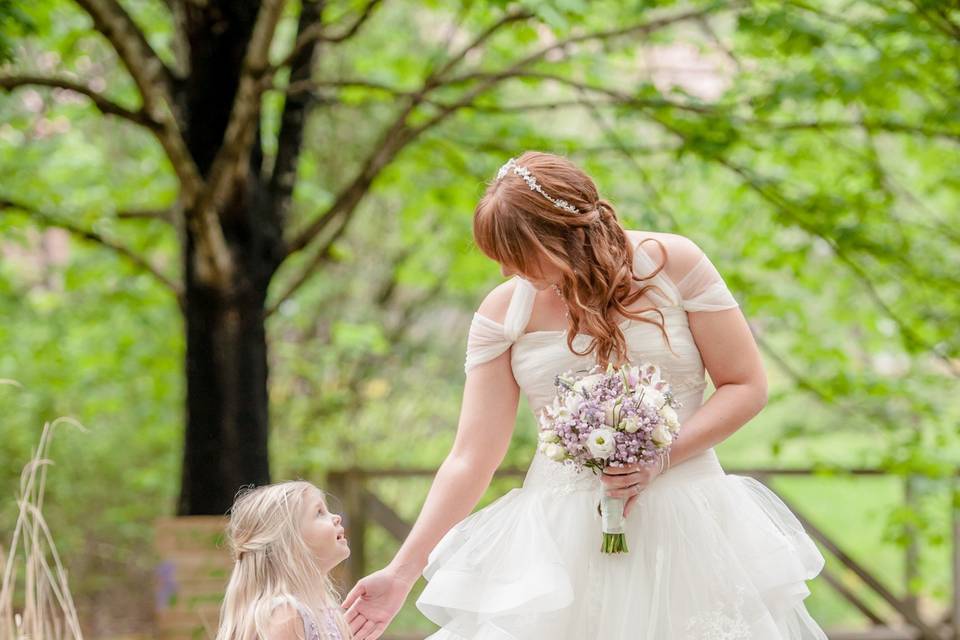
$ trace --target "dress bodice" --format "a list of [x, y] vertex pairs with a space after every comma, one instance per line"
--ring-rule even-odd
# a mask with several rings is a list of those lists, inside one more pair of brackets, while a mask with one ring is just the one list
[[[663, 316], [664, 328], [670, 340], [669, 347], [658, 324], [627, 319], [619, 325], [626, 338], [630, 362], [651, 362], [657, 365], [683, 405], [678, 415], [682, 421], [700, 406], [706, 384], [702, 359], [688, 325], [688, 312], [730, 310], [738, 305], [714, 266], [697, 246], [685, 238], [674, 236], [680, 240], [675, 249], [695, 253], [694, 260], [687, 256], [687, 262], [694, 265], [675, 283], [663, 270], [644, 282], [655, 285], [659, 291], [652, 290], [646, 294]], [[475, 313], [469, 336], [465, 369], [469, 371], [510, 349], [513, 374], [531, 409], [535, 412], [552, 401], [555, 393], [554, 376], [568, 370], [589, 369], [595, 362], [594, 354], [579, 356], [568, 349], [566, 330], [525, 332], [537, 290], [526, 280], [517, 276], [511, 299], [503, 324]], [[642, 277], [655, 271], [657, 266], [644, 249], [638, 245], [634, 251], [634, 272]], [[590, 341], [590, 336], [577, 335], [572, 343], [576, 350], [583, 351]], [[656, 321], [660, 316], [654, 311], [646, 311], [644, 316]]]

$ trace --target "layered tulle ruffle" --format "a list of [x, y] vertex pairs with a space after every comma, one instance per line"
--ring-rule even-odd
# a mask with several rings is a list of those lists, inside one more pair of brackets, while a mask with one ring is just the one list
[[802, 600], [809, 594], [805, 581], [818, 575], [824, 560], [791, 512], [771, 491], [753, 479], [724, 474], [711, 450], [657, 478], [639, 497], [627, 519], [628, 554], [606, 555], [600, 552], [600, 524], [596, 509], [600, 482], [591, 474], [549, 473], [560, 465], [535, 463], [522, 489], [516, 489], [459, 523], [437, 545], [424, 572], [429, 583], [417, 602], [418, 609], [441, 627], [431, 640], [547, 640], [595, 638], [610, 640], [825, 640], [825, 635], [807, 613]]

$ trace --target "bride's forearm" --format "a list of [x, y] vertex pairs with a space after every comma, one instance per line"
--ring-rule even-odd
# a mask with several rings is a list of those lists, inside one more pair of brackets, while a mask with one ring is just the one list
[[722, 384], [708, 399], [681, 427], [680, 436], [670, 450], [670, 464], [673, 466], [704, 451], [726, 439], [757, 414], [766, 404], [766, 391], [763, 385], [744, 383], [744, 384]]
[[412, 584], [418, 578], [427, 562], [429, 554], [446, 532], [470, 513], [490, 483], [494, 470], [487, 472], [465, 458], [452, 455], [447, 457], [437, 472], [420, 514], [407, 537], [389, 565], [398, 575]]

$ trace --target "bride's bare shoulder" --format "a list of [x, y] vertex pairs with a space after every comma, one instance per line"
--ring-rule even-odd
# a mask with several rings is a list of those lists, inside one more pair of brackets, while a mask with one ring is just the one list
[[514, 291], [517, 285], [517, 278], [513, 277], [497, 286], [487, 294], [477, 310], [478, 314], [499, 323], [503, 324]]
[[685, 236], [677, 234], [664, 232], [642, 231], [625, 230], [635, 246], [639, 246], [651, 259], [653, 263], [658, 265], [665, 262], [664, 271], [671, 280], [676, 282], [689, 272], [704, 255], [702, 249], [693, 241]]

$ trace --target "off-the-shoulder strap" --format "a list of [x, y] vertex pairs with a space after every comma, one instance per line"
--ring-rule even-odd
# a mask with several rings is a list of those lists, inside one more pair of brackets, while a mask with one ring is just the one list
[[682, 301], [682, 306], [687, 312], [708, 311], [719, 311], [739, 307], [738, 303], [729, 290], [722, 277], [706, 254], [702, 254], [699, 260], [680, 280], [677, 285]]
[[[679, 306], [681, 302], [680, 294], [676, 286], [666, 274], [663, 269], [657, 275], [643, 281], [645, 285], [657, 286], [657, 290], [650, 289], [646, 294], [651, 300], [658, 301], [667, 306]], [[647, 243], [642, 240], [634, 245], [634, 273], [638, 276], [648, 276], [662, 263], [663, 257], [653, 258], [647, 253], [646, 246], [653, 245], [659, 257], [661, 249], [651, 240]]]
[[[676, 282], [663, 270], [647, 282], [658, 286], [665, 294], [660, 295], [653, 291], [648, 294], [652, 297], [666, 300], [667, 304], [680, 306], [688, 312], [725, 310], [739, 306], [719, 273], [702, 249], [690, 240], [676, 237], [675, 242], [664, 242], [664, 247], [668, 253], [669, 260], [671, 251], [683, 251], [688, 255], [678, 256], [681, 264], [694, 264], [687, 272], [677, 277]], [[658, 265], [639, 243], [635, 250], [635, 270], [638, 275], [645, 275], [652, 272]]]
[[466, 372], [478, 365], [496, 358], [509, 348], [512, 344], [524, 331], [529, 320], [536, 292], [535, 288], [526, 280], [517, 277], [503, 324], [497, 322], [478, 313], [474, 314], [469, 331], [465, 363], [464, 367]]
[[532, 309], [536, 294], [536, 289], [530, 282], [523, 278], [515, 277], [516, 282], [504, 322], [504, 329], [506, 337], [512, 342], [523, 334], [531, 316]]

